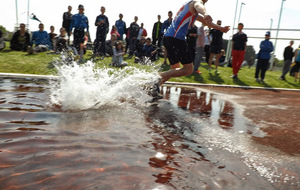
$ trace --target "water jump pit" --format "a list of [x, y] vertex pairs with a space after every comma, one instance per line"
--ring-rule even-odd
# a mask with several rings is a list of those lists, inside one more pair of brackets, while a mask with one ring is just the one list
[[[291, 92], [208, 87], [197, 87], [173, 85], [166, 84], [160, 88], [164, 99], [151, 103], [146, 100], [152, 99], [136, 81], [142, 81], [146, 84], [156, 79], [157, 75], [136, 70], [128, 71], [129, 75], [117, 71], [113, 77], [109, 68], [98, 71], [87, 67], [74, 69], [67, 67], [61, 70], [61, 79], [48, 79], [4, 77], [0, 78], [0, 189], [160, 189], [293, 189], [300, 189], [299, 126], [298, 122], [300, 103], [299, 92]], [[289, 101], [292, 97], [294, 102]]]

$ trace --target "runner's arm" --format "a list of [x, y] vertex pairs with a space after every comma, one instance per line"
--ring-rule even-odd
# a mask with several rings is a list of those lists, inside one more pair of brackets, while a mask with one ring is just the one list
[[225, 33], [226, 33], [230, 30], [230, 26], [228, 26], [222, 27], [214, 23], [205, 21], [204, 17], [202, 15], [198, 15], [197, 20], [197, 21], [201, 22], [206, 25], [210, 28], [213, 28], [221, 31]]

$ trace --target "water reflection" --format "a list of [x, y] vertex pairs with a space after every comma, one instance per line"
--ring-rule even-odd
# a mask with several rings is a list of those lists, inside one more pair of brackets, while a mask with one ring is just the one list
[[[286, 159], [283, 163], [281, 158], [275, 167], [266, 167], [273, 154], [268, 150], [261, 151], [258, 145], [250, 141], [247, 135], [236, 133], [242, 130], [247, 131], [249, 126], [241, 114], [241, 110], [233, 103], [221, 98], [217, 95], [200, 89], [184, 88], [165, 86], [161, 89], [165, 99], [149, 105], [123, 104], [119, 106], [103, 106], [98, 110], [74, 111], [63, 112], [59, 107], [53, 108], [47, 106], [48, 99], [47, 84], [37, 83], [28, 80], [20, 82], [12, 79], [0, 80], [0, 89], [1, 93], [0, 106], [0, 189], [42, 189], [46, 187], [50, 189], [174, 189], [280, 189], [285, 186], [299, 188], [297, 169], [299, 165], [297, 160]], [[290, 175], [297, 176], [291, 180], [276, 187], [257, 173], [255, 164], [273, 178], [286, 168], [293, 166], [292, 173], [287, 177], [280, 173], [281, 177], [292, 179]], [[231, 149], [237, 152], [226, 151]], [[278, 171], [277, 165], [281, 166]]]
[[[167, 86], [167, 87], [163, 88], [162, 92], [164, 93], [165, 99], [176, 101], [174, 100], [178, 99], [177, 104], [181, 109], [187, 110], [191, 113], [196, 114], [200, 116], [200, 118], [207, 118], [212, 117], [216, 119], [221, 127], [225, 129], [229, 129], [234, 126], [234, 107], [231, 102], [219, 99], [216, 99], [214, 94], [190, 88], [179, 88]], [[178, 98], [174, 98], [177, 94]]]

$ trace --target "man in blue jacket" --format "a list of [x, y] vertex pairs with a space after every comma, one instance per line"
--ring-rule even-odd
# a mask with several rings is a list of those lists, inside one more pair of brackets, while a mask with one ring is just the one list
[[83, 58], [84, 52], [84, 39], [85, 33], [88, 33], [89, 31], [89, 24], [88, 19], [84, 14], [84, 6], [80, 4], [78, 7], [79, 13], [74, 15], [73, 15], [70, 27], [70, 35], [72, 32], [73, 28], [75, 28], [74, 31], [74, 37], [73, 44], [78, 52], [79, 52], [81, 58]]
[[118, 31], [120, 35], [117, 40], [122, 40], [123, 42], [123, 35], [125, 34], [126, 28], [126, 24], [123, 20], [123, 14], [120, 13], [119, 16], [119, 21], [118, 19], [115, 23], [115, 27], [116, 26]]
[[[269, 66], [269, 61], [271, 57], [271, 52], [274, 50], [272, 42], [270, 40], [270, 33], [268, 30], [265, 35], [265, 40], [260, 43], [260, 50], [257, 56], [258, 61], [257, 62], [256, 70], [255, 74], [255, 78], [257, 82], [264, 82], [265, 74]], [[260, 81], [259, 78], [259, 73], [260, 75]]]
[[37, 47], [40, 45], [42, 45], [46, 46], [46, 49], [52, 49], [52, 46], [51, 46], [49, 34], [45, 31], [44, 30], [44, 24], [40, 23], [39, 26], [39, 30], [34, 32], [33, 33], [31, 43], [32, 47], [34, 44], [36, 48]]

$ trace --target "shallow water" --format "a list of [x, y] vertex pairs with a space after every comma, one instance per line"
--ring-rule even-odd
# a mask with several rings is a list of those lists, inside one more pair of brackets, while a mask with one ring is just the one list
[[[258, 128], [247, 120], [242, 114], [243, 108], [233, 102], [228, 98], [201, 89], [185, 88], [173, 86], [163, 86], [161, 90], [164, 98], [154, 103], [146, 103], [150, 97], [136, 84], [130, 84], [128, 89], [120, 87], [132, 79], [124, 77], [119, 79], [122, 84], [108, 80], [111, 88], [92, 90], [96, 84], [100, 84], [103, 79], [94, 81], [86, 80], [91, 86], [80, 84], [85, 89], [80, 92], [92, 98], [93, 93], [96, 98], [85, 99], [75, 93], [79, 88], [74, 81], [67, 79], [59, 83], [40, 80], [4, 78], [0, 79], [0, 189], [185, 189], [299, 189], [299, 158], [286, 155], [274, 149], [257, 144], [251, 140], [251, 136], [260, 137], [264, 135]], [[123, 90], [114, 99], [111, 95], [121, 90]], [[139, 79], [143, 78], [139, 72], [134, 74]], [[102, 99], [100, 92], [107, 92]], [[102, 101], [94, 107], [94, 102]], [[84, 107], [84, 111], [80, 110], [80, 106]]]

